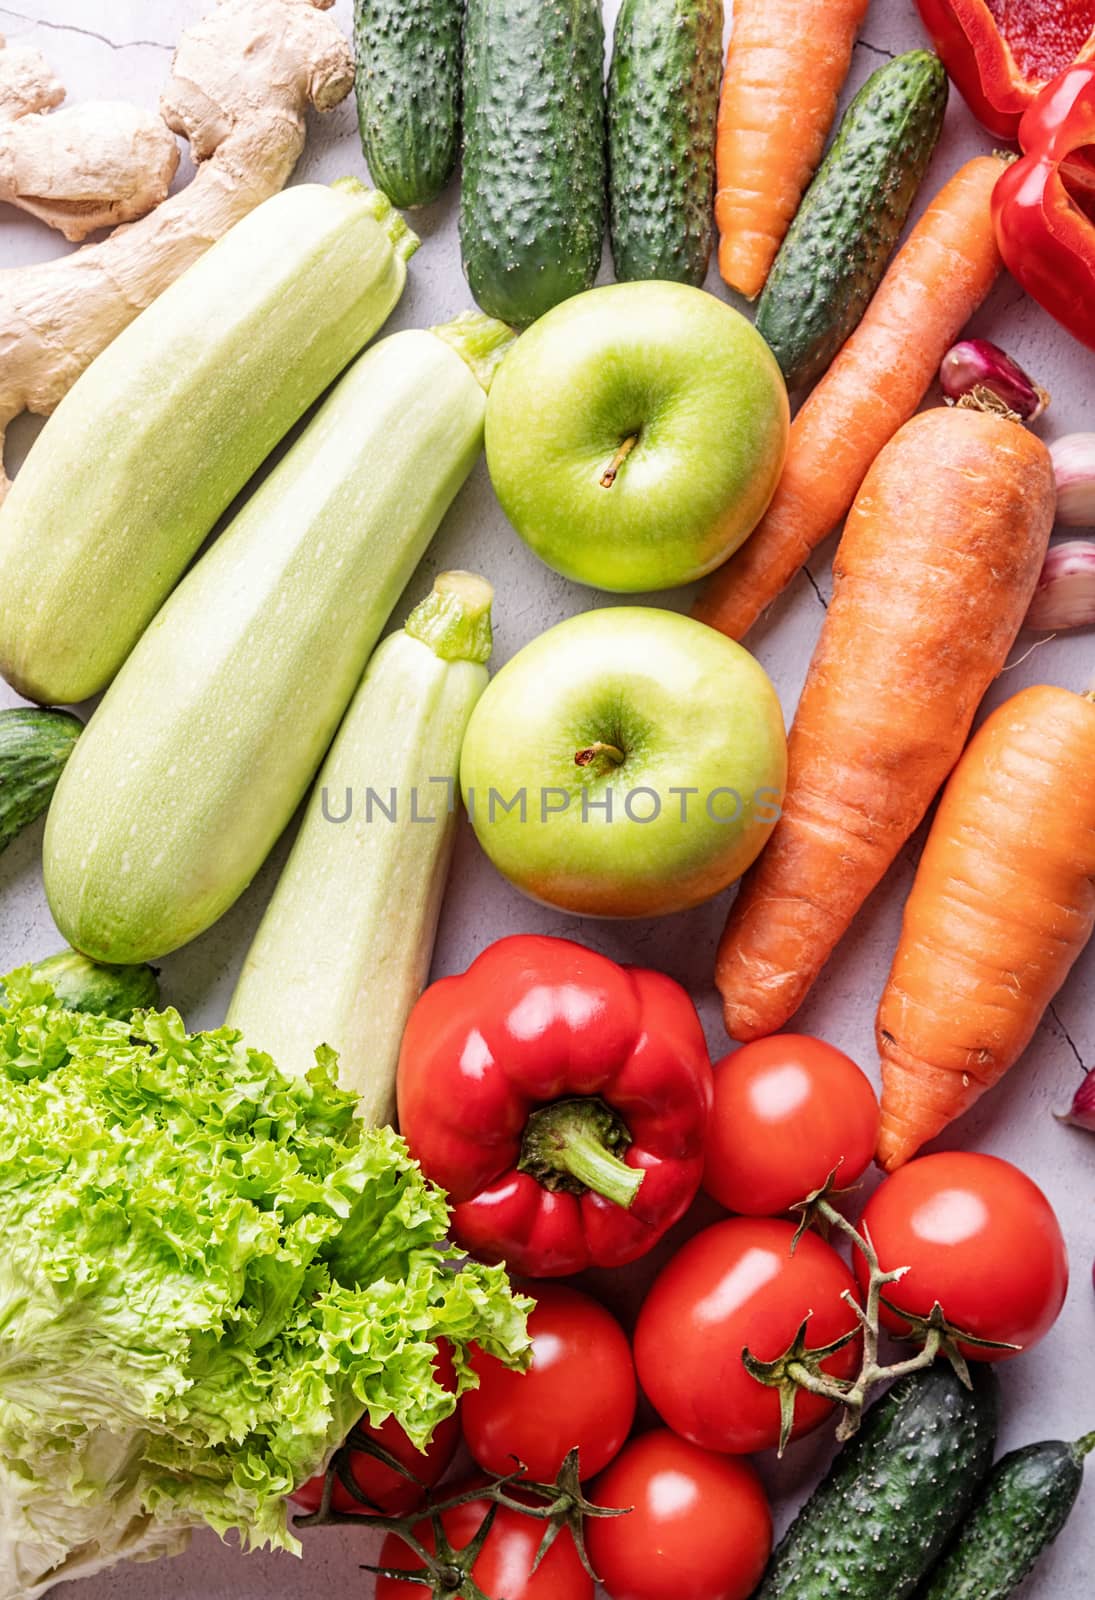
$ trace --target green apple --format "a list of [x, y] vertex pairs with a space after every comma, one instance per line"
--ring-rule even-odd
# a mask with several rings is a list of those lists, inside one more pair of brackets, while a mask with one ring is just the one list
[[666, 282], [632, 282], [595, 289], [564, 302], [536, 322], [508, 353], [492, 383], [486, 415], [486, 455], [494, 489], [515, 530], [548, 565], [570, 578], [604, 590], [634, 592], [684, 585], [726, 561], [756, 526], [771, 499], [785, 459], [789, 424], [788, 399], [779, 367], [765, 342], [743, 316], [703, 290]]
[[595, 610], [566, 620], [534, 639], [501, 669], [477, 703], [466, 733], [459, 775], [466, 808], [485, 852], [504, 876], [537, 901], [584, 915], [642, 917], [685, 909], [708, 899], [734, 881], [757, 857], [778, 818], [786, 777], [786, 743], [780, 704], [765, 671], [745, 649], [694, 619], [659, 609], [628, 606]]

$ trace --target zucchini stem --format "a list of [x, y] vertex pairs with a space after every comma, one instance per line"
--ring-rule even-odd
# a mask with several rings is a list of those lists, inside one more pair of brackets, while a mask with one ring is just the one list
[[517, 336], [507, 324], [476, 311], [465, 311], [446, 324], [433, 326], [429, 331], [448, 345], [461, 357], [485, 392], [489, 392], [495, 372], [508, 351], [516, 341]]
[[395, 208], [388, 196], [378, 189], [369, 189], [357, 177], [346, 176], [332, 181], [331, 188], [345, 192], [363, 195], [367, 201], [370, 212], [387, 234], [395, 253], [407, 263], [421, 246], [421, 239], [411, 228], [402, 213]]
[[491, 622], [492, 587], [486, 579], [465, 571], [453, 570], [438, 574], [431, 591], [413, 610], [405, 623], [404, 631], [427, 646], [443, 661], [465, 660], [485, 664], [490, 658], [493, 642]]

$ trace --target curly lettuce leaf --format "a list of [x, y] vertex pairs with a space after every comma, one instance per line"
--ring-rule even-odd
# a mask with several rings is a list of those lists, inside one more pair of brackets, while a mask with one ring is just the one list
[[64, 1010], [45, 983], [23, 969], [7, 978], [0, 1022], [0, 1597], [28, 1597], [70, 1572], [176, 1548], [195, 1524], [238, 1533], [244, 1544], [298, 1548], [286, 1525], [283, 1497], [320, 1466], [362, 1411], [375, 1423], [393, 1415], [419, 1445], [456, 1403], [433, 1372], [438, 1338], [449, 1340], [461, 1389], [474, 1382], [465, 1351], [472, 1340], [511, 1363], [526, 1359], [528, 1302], [512, 1296], [503, 1270], [466, 1262], [444, 1241], [449, 1217], [443, 1193], [427, 1183], [393, 1130], [365, 1128], [354, 1119], [354, 1097], [337, 1087], [334, 1056], [322, 1050], [307, 1080], [288, 1078], [230, 1029], [188, 1035], [175, 1011], [136, 1013], [128, 1023]]

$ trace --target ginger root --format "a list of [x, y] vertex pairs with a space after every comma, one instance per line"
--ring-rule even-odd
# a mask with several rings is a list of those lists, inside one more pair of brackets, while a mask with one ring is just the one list
[[[352, 52], [336, 23], [324, 14], [332, 0], [219, 0], [219, 4], [179, 39], [170, 80], [161, 97], [161, 114], [170, 129], [187, 137], [198, 170], [190, 183], [141, 219], [121, 226], [104, 240], [49, 263], [0, 271], [0, 454], [7, 425], [24, 410], [43, 415], [50, 413], [94, 357], [147, 305], [240, 218], [285, 185], [304, 147], [306, 107], [328, 110], [345, 98], [353, 83]], [[0, 105], [33, 94], [33, 76], [24, 64], [16, 85], [0, 89]], [[0, 499], [10, 486], [0, 467]]]
[[29, 114], [49, 110], [60, 104], [65, 96], [64, 88], [40, 53], [28, 47], [9, 44], [0, 34], [0, 122], [10, 122]]
[[178, 149], [174, 137], [160, 116], [123, 102], [90, 102], [47, 115], [64, 98], [64, 90], [41, 55], [30, 49], [9, 45], [0, 35], [0, 200], [19, 206], [76, 242], [89, 233], [143, 216], [164, 200], [178, 165]]

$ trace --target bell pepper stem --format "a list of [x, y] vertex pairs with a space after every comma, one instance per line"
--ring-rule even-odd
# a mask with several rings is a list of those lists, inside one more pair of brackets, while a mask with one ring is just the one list
[[583, 1098], [549, 1104], [529, 1115], [518, 1169], [535, 1177], [548, 1188], [567, 1189], [579, 1193], [591, 1191], [627, 1210], [632, 1206], [644, 1178], [644, 1171], [628, 1166], [616, 1152], [630, 1144], [630, 1136], [620, 1119], [599, 1099]]

